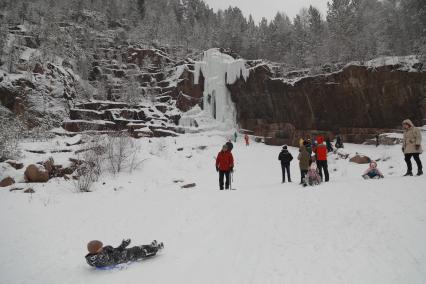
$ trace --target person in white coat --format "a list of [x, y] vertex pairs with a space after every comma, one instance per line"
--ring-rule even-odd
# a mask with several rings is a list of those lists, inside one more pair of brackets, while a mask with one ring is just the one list
[[422, 167], [422, 163], [419, 156], [423, 152], [421, 142], [422, 144], [422, 137], [420, 129], [414, 126], [414, 125], [410, 119], [407, 119], [403, 121], [402, 125], [404, 129], [403, 142], [403, 147], [402, 149], [404, 153], [405, 157], [405, 161], [407, 165], [407, 173], [403, 176], [413, 176], [411, 158], [413, 157], [417, 165], [418, 171], [417, 176], [423, 175]]

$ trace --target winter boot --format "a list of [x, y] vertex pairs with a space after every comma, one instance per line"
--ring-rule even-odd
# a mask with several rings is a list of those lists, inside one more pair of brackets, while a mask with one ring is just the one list
[[418, 170], [417, 176], [419, 176], [423, 175], [423, 171], [421, 170], [422, 169]]
[[413, 176], [413, 173], [412, 172], [408, 172], [403, 176]]

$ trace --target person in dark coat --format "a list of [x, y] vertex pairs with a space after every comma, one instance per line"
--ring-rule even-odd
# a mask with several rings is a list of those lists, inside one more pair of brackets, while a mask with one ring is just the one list
[[100, 268], [112, 266], [119, 264], [126, 263], [143, 259], [150, 257], [155, 256], [159, 250], [163, 249], [164, 247], [163, 243], [157, 243], [157, 241], [154, 241], [149, 245], [136, 246], [131, 248], [127, 248], [132, 240], [128, 239], [122, 241], [121, 245], [116, 248], [109, 246], [104, 247], [102, 242], [96, 240], [88, 243], [87, 248], [89, 252], [85, 257], [87, 262], [90, 266]]
[[309, 155], [310, 156], [312, 156], [312, 152], [313, 152], [312, 146], [311, 139], [309, 139], [305, 141], [304, 144]]
[[339, 134], [336, 138], [335, 148], [336, 147], [338, 149], [344, 148], [343, 141], [342, 137]]
[[283, 148], [278, 157], [278, 161], [279, 159], [281, 163], [282, 173], [282, 183], [285, 183], [285, 175], [287, 171], [288, 182], [291, 182], [290, 165], [290, 163], [293, 159], [293, 157], [289, 151], [287, 145], [284, 145]]
[[333, 148], [331, 141], [329, 137], [326, 138], [326, 143], [327, 151], [329, 152], [333, 152], [334, 149]]
[[220, 190], [224, 190], [224, 176], [226, 179], [225, 184], [225, 188], [229, 190], [230, 182], [230, 173], [233, 172], [234, 165], [234, 161], [232, 153], [229, 150], [227, 145], [223, 145], [222, 149], [218, 154], [216, 160], [216, 171], [219, 172], [219, 182]]
[[304, 142], [303, 144], [308, 154], [309, 158], [309, 167], [313, 161], [312, 156], [312, 149], [310, 141], [310, 139], [305, 141]]

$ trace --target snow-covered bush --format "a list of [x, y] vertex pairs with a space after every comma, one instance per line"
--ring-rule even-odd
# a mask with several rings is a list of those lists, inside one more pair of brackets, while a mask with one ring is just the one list
[[0, 124], [0, 161], [10, 159], [18, 159], [21, 153], [19, 145], [19, 142], [22, 137], [24, 127], [20, 121], [14, 118], [3, 118]]
[[137, 146], [134, 138], [130, 137], [127, 132], [117, 132], [108, 136], [106, 146], [106, 152], [109, 169], [114, 175], [126, 169], [132, 171], [137, 168], [140, 163], [138, 159], [137, 155], [141, 148]]

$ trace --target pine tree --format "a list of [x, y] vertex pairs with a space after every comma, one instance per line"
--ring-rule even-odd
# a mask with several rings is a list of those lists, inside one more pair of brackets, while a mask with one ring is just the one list
[[330, 59], [340, 61], [347, 62], [353, 59], [352, 54], [352, 50], [351, 46], [355, 37], [354, 30], [354, 26], [352, 25], [354, 16], [351, 10], [351, 0], [334, 0], [330, 3], [329, 1], [328, 6], [327, 21], [329, 29], [329, 38], [328, 42], [329, 54]]
[[400, 5], [403, 17], [404, 25], [406, 28], [404, 31], [407, 35], [411, 46], [413, 47], [411, 51], [417, 54], [425, 55], [426, 49], [426, 2], [423, 0], [405, 0], [400, 2]]
[[307, 67], [309, 58], [313, 61], [311, 58], [313, 54], [311, 54], [312, 50], [310, 48], [310, 44], [309, 19], [308, 11], [306, 9], [302, 9], [300, 13], [296, 17], [294, 20], [294, 35], [293, 39], [294, 41], [292, 51], [293, 49], [292, 56], [292, 63], [296, 66]]
[[272, 55], [272, 59], [276, 61], [283, 62], [291, 60], [290, 55], [294, 44], [293, 39], [293, 27], [291, 22], [289, 18], [286, 14], [278, 12], [273, 21], [269, 24], [267, 40]]
[[142, 20], [145, 18], [146, 8], [145, 4], [145, 0], [137, 0], [137, 7], [140, 17], [141, 21]]
[[325, 24], [321, 18], [321, 14], [317, 8], [310, 6], [308, 10], [308, 41], [306, 62], [308, 66], [318, 66], [326, 61], [325, 56], [325, 40], [326, 35]]
[[245, 48], [243, 54], [246, 58], [251, 59], [257, 59], [259, 56], [259, 46], [260, 44], [259, 39], [259, 35], [258, 30], [254, 21], [253, 17], [250, 14], [247, 24], [247, 29], [244, 35], [243, 41], [243, 45]]

